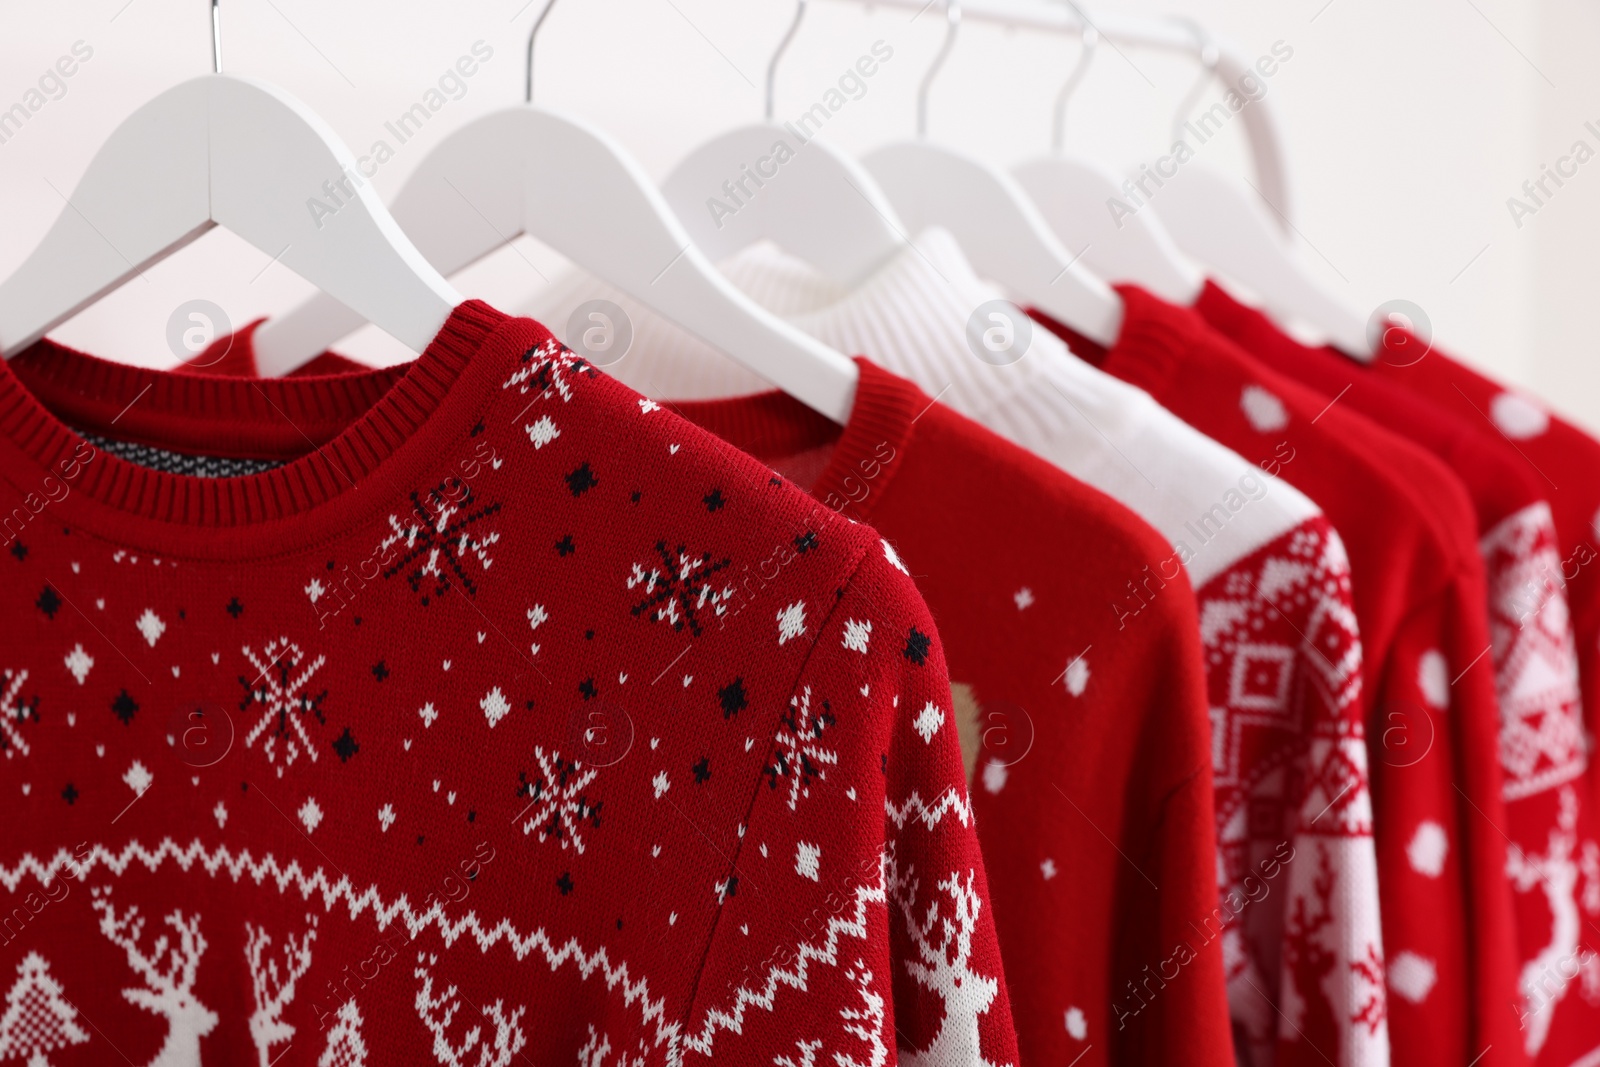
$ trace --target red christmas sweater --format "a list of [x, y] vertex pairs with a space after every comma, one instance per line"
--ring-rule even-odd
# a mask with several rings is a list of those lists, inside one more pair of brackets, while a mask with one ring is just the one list
[[1473, 496], [1489, 585], [1489, 618], [1501, 715], [1500, 750], [1511, 848], [1506, 873], [1516, 894], [1521, 957], [1519, 988], [1525, 1050], [1538, 1062], [1562, 1067], [1600, 1051], [1600, 933], [1593, 924], [1600, 911], [1600, 845], [1593, 840], [1593, 800], [1584, 785], [1587, 763], [1576, 651], [1547, 483], [1502, 439], [1481, 433], [1473, 423], [1414, 394], [1331, 350], [1304, 347], [1277, 329], [1268, 318], [1209, 283], [1195, 307], [1207, 320], [1269, 366], [1405, 434], [1449, 464]]
[[1126, 302], [1123, 332], [1109, 352], [1068, 333], [1075, 352], [1148, 391], [1175, 413], [1239, 453], [1263, 463], [1318, 502], [1348, 547], [1355, 603], [1365, 653], [1363, 699], [1369, 731], [1392, 1056], [1395, 1063], [1495, 1063], [1525, 1063], [1517, 1028], [1515, 926], [1501, 827], [1506, 821], [1496, 747], [1498, 711], [1484, 606], [1487, 596], [1470, 501], [1451, 473], [1432, 456], [1250, 360], [1190, 311], [1166, 304], [1134, 287], [1118, 287]]
[[0, 847], [0, 1057], [52, 1062], [386, 1064], [888, 1062], [976, 1065], [1017, 1061], [1005, 984], [962, 765], [943, 652], [926, 609], [889, 544], [566, 351], [542, 327], [468, 302], [409, 368], [266, 383], [177, 375], [108, 364], [45, 342], [0, 368], [0, 520], [6, 527], [0, 730], [10, 829]]
[[1600, 566], [1594, 566], [1600, 554], [1600, 441], [1549, 411], [1535, 399], [1496, 382], [1401, 329], [1392, 327], [1384, 335], [1385, 352], [1372, 365], [1372, 372], [1460, 416], [1487, 437], [1511, 449], [1534, 470], [1552, 506], [1559, 540], [1560, 568], [1573, 614], [1587, 729], [1591, 735], [1600, 734]]
[[781, 393], [671, 405], [680, 413], [789, 475], [827, 504], [885, 534], [915, 575], [943, 636], [973, 782], [973, 795], [1024, 1064], [1233, 1064], [1219, 938], [1190, 928], [1217, 914], [1209, 729], [1195, 600], [1180, 572], [1135, 624], [1122, 628], [1114, 610], [1127, 580], [1171, 554], [1161, 537], [1120, 505], [929, 398], [910, 382], [860, 359], [861, 378], [851, 422], [842, 429]]
[[[1148, 575], [1173, 553], [1156, 532], [1116, 502], [927, 397], [912, 383], [859, 359], [861, 377], [851, 421], [842, 429], [779, 392], [711, 402], [672, 402], [671, 408], [787, 475], [833, 509], [881, 530], [906, 560], [941, 629], [986, 862], [1024, 1064], [1232, 1064], [1217, 916], [1209, 724], [1195, 600], [1180, 567], [1132, 626], [1124, 622], [1127, 582]], [[248, 337], [242, 337], [229, 370], [253, 375]], [[1284, 856], [1241, 854], [1276, 874]], [[1262, 777], [1283, 778], [1276, 757]], [[1064, 563], [1062, 559], [1095, 560], [1093, 568]]]

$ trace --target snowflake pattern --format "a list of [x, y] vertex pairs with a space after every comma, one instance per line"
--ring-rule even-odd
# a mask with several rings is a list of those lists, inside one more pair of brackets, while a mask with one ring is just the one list
[[583, 769], [580, 761], [564, 759], [555, 749], [548, 753], [540, 746], [533, 751], [539, 771], [530, 779], [526, 771], [519, 771], [518, 797], [528, 797], [530, 802], [524, 813], [533, 808], [532, 813], [521, 825], [525, 836], [537, 829], [541, 843], [555, 837], [564, 849], [571, 846], [581, 855], [585, 847], [583, 832], [600, 827], [602, 802], [592, 801], [586, 791], [597, 775], [597, 769]]
[[575, 380], [580, 377], [596, 377], [599, 373], [587, 359], [578, 355], [553, 338], [540, 345], [529, 349], [520, 357], [520, 365], [502, 385], [503, 390], [516, 387], [520, 394], [537, 393], [537, 399], [547, 399], [558, 395], [564, 404], [572, 400]]
[[804, 601], [798, 601], [785, 607], [775, 616], [778, 627], [778, 644], [781, 646], [789, 640], [802, 636], [806, 631], [806, 622], [805, 618], [806, 608]]
[[147, 608], [135, 623], [136, 627], [152, 649], [167, 628], [165, 622], [152, 610]]
[[821, 701], [821, 710], [813, 716], [811, 705], [811, 686], [805, 686], [799, 697], [791, 697], [789, 709], [781, 719], [772, 760], [764, 770], [769, 779], [769, 788], [777, 789], [780, 779], [789, 783], [788, 807], [795, 811], [799, 797], [809, 797], [811, 782], [826, 780], [825, 766], [838, 763], [837, 751], [821, 747], [818, 743], [827, 729], [837, 724], [827, 700]]
[[302, 648], [284, 636], [267, 643], [259, 656], [246, 644], [242, 652], [257, 670], [253, 678], [238, 677], [245, 691], [239, 707], [242, 712], [260, 705], [262, 714], [245, 738], [247, 749], [265, 734], [266, 740], [262, 749], [269, 763], [276, 763], [279, 747], [283, 750], [284, 762], [279, 774], [303, 754], [316, 761], [318, 753], [308, 730], [308, 719], [324, 725], [326, 720], [322, 705], [327, 695], [327, 690], [312, 695], [306, 685], [327, 661], [321, 654], [302, 668], [306, 658]]
[[852, 619], [847, 619], [842, 643], [845, 648], [864, 654], [868, 652], [872, 625], [870, 621], [862, 622]]
[[392, 514], [388, 519], [391, 531], [380, 543], [376, 555], [393, 561], [381, 574], [386, 579], [403, 573], [412, 591], [419, 594], [424, 607], [457, 584], [475, 598], [478, 586], [467, 570], [470, 565], [481, 575], [492, 566], [491, 548], [501, 539], [497, 531], [478, 530], [477, 525], [500, 511], [501, 503], [482, 504], [473, 489], [458, 478], [449, 478], [424, 493], [411, 491], [411, 512], [405, 521]]
[[642, 589], [644, 597], [629, 610], [636, 616], [650, 613], [654, 619], [668, 623], [676, 631], [681, 632], [687, 626], [693, 636], [701, 636], [701, 615], [709, 607], [715, 617], [723, 615], [734, 592], [731, 584], [716, 590], [711, 580], [714, 575], [730, 566], [731, 560], [726, 558], [713, 562], [709, 555], [692, 556], [682, 544], [670, 551], [665, 540], [656, 542], [655, 549], [660, 565], [634, 563], [626, 585], [629, 590]]
[[64, 664], [80, 686], [84, 684], [90, 671], [94, 665], [94, 659], [86, 652], [81, 643], [77, 643], [74, 648], [64, 659]]
[[537, 421], [523, 426], [536, 451], [541, 449], [560, 435], [559, 429], [548, 415], [542, 415]]

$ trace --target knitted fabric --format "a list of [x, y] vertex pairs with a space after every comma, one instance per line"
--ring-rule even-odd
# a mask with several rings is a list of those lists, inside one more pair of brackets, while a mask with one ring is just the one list
[[[930, 616], [889, 545], [563, 349], [542, 327], [468, 302], [409, 368], [259, 383], [109, 365], [45, 342], [0, 369], [0, 514], [9, 517], [0, 694], [10, 828], [0, 849], [1, 974], [18, 989], [0, 1047], [65, 1063], [549, 1063], [848, 1062], [1015, 1063], [1016, 1053], [988, 893], [965, 786], [942, 648]], [[173, 452], [283, 460], [281, 467], [242, 477], [198, 479], [137, 466], [78, 438], [67, 425]]]

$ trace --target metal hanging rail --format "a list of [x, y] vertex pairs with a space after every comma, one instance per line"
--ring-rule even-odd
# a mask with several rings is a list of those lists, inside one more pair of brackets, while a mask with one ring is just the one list
[[[1112, 12], [1100, 13], [1056, 0], [961, 0], [962, 20], [975, 20], [1035, 31], [1081, 36], [1086, 26], [1096, 30], [1104, 42], [1118, 46], [1176, 53], [1189, 57], [1204, 68], [1215, 55], [1215, 77], [1231, 89], [1245, 73], [1254, 73], [1253, 59], [1226, 39], [1212, 37], [1188, 21], [1155, 19]], [[1274, 114], [1266, 97], [1251, 101], [1240, 113], [1252, 158], [1258, 190], [1273, 208], [1281, 227], [1286, 230], [1291, 216], [1283, 145]], [[849, 0], [870, 9], [876, 7], [939, 13], [940, 0]]]

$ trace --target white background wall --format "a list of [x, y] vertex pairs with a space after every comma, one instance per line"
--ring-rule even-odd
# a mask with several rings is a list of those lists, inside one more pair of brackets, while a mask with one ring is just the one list
[[[1295, 49], [1268, 89], [1287, 139], [1291, 195], [1303, 262], [1333, 290], [1362, 311], [1397, 297], [1424, 307], [1443, 346], [1546, 397], [1550, 403], [1600, 430], [1600, 367], [1591, 355], [1599, 261], [1590, 247], [1600, 221], [1600, 160], [1592, 161], [1534, 216], [1515, 227], [1505, 201], [1580, 138], [1600, 150], [1583, 121], [1600, 121], [1600, 71], [1592, 59], [1600, 11], [1578, 0], [1194, 0], [1182, 12], [1260, 55], [1281, 39]], [[423, 154], [457, 123], [521, 100], [524, 39], [543, 0], [313, 2], [309, 0], [223, 0], [226, 69], [274, 81], [319, 111], [359, 154], [480, 38], [495, 56], [376, 176], [379, 192], [390, 197]], [[794, 12], [786, 0], [561, 0], [540, 39], [537, 99], [585, 117], [618, 137], [658, 179], [691, 147], [728, 126], [760, 118], [766, 60]], [[79, 39], [94, 48], [93, 58], [0, 151], [0, 277], [14, 269], [54, 218], [97, 145], [124, 115], [160, 90], [210, 69], [206, 0], [88, 0], [52, 5], [0, 0], [0, 110], [15, 102]], [[913, 132], [915, 86], [943, 36], [939, 6], [921, 16], [839, 0], [816, 0], [779, 77], [779, 118], [802, 111], [880, 37], [896, 49], [865, 95], [828, 122], [827, 137], [854, 152]], [[1047, 149], [1052, 97], [1077, 55], [1077, 42], [969, 23], [933, 95], [932, 135], [1009, 165]], [[216, 231], [59, 329], [58, 339], [122, 361], [169, 365], [165, 323], [175, 306], [198, 296], [226, 307], [236, 325], [293, 305], [309, 287], [232, 236]], [[1173, 57], [1103, 48], [1070, 111], [1070, 143], [1122, 169], [1165, 150], [1174, 107], [1192, 83], [1195, 68]], [[463, 290], [510, 307], [560, 270], [559, 256], [526, 241], [458, 278]], [[1205, 158], [1244, 171], [1248, 163], [1236, 122]], [[372, 331], [344, 349], [375, 362], [402, 358], [396, 345]], [[1119, 8], [1158, 16], [1173, 8], [1141, 0]]]

